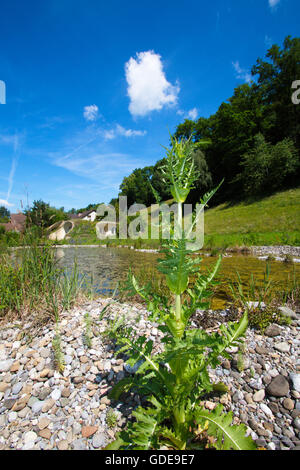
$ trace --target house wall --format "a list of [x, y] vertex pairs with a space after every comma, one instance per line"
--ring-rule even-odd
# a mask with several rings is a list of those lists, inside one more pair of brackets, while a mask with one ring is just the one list
[[87, 216], [86, 216], [81, 220], [87, 220], [93, 222], [96, 218], [96, 212], [93, 212]]

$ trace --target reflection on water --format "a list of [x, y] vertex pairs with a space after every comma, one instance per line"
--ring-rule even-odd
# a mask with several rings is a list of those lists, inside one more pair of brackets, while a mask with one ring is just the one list
[[[153, 270], [155, 266], [155, 260], [163, 255], [155, 253], [140, 252], [124, 248], [105, 248], [77, 247], [75, 248], [59, 248], [55, 251], [59, 260], [59, 265], [73, 270], [75, 260], [76, 260], [78, 271], [87, 279], [91, 279], [94, 287], [94, 291], [105, 296], [111, 296], [118, 282], [118, 281], [126, 279], [130, 266], [134, 272], [149, 271]], [[223, 258], [220, 271], [217, 278], [221, 282], [212, 300], [212, 309], [224, 308], [228, 299], [228, 281], [236, 281], [236, 270], [240, 274], [243, 286], [248, 285], [251, 274], [257, 279], [262, 279], [266, 268], [266, 261], [249, 256], [234, 255], [232, 256]], [[294, 265], [273, 261], [270, 263], [272, 279], [285, 287], [288, 277], [293, 278], [293, 270], [295, 269], [296, 277], [299, 282], [300, 278], [300, 268], [299, 263]], [[201, 264], [201, 269], [205, 269], [212, 266], [217, 258], [203, 256], [203, 260]]]
[[64, 256], [59, 255], [59, 265], [71, 270], [74, 266], [74, 262], [76, 262], [79, 273], [85, 276], [86, 280], [91, 280], [94, 286], [94, 290], [98, 293], [109, 296], [113, 293], [118, 282], [127, 278], [129, 268], [131, 267], [133, 271], [142, 269], [148, 266], [153, 266], [157, 255], [152, 253], [140, 252], [134, 252], [133, 250], [121, 248], [103, 248], [78, 247], [74, 248], [68, 248], [62, 249], [58, 249], [64, 251]]

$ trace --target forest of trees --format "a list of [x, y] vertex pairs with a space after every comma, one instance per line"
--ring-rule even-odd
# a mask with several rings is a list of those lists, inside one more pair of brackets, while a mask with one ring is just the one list
[[[242, 84], [235, 89], [232, 97], [222, 103], [216, 113], [207, 118], [201, 117], [197, 121], [187, 120], [178, 125], [174, 135], [178, 139], [191, 139], [200, 146], [194, 152], [195, 163], [200, 175], [195, 188], [191, 193], [189, 202], [197, 202], [202, 194], [216, 185], [225, 177], [222, 190], [218, 194], [215, 202], [231, 201], [265, 196], [279, 190], [298, 186], [300, 173], [299, 149], [300, 141], [300, 105], [293, 104], [291, 97], [295, 90], [292, 89], [292, 83], [300, 79], [300, 38], [292, 38], [288, 36], [284, 41], [282, 49], [276, 44], [267, 51], [265, 60], [258, 58], [252, 69], [253, 81], [249, 84]], [[160, 168], [164, 158], [152, 166], [136, 169], [128, 176], [123, 179], [119, 195], [127, 195], [129, 206], [135, 202], [149, 205], [155, 202], [151, 184], [164, 201], [171, 197], [165, 189]], [[206, 145], [200, 145], [203, 141]]]

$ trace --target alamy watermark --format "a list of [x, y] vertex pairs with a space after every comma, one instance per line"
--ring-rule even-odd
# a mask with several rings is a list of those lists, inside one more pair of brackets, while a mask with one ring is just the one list
[[6, 85], [4, 81], [0, 80], [0, 104], [6, 104]]
[[153, 240], [164, 239], [180, 239], [184, 237], [187, 241], [187, 248], [193, 250], [202, 248], [204, 243], [204, 204], [197, 204], [194, 212], [192, 204], [182, 204], [174, 203], [170, 206], [166, 204], [153, 204], [148, 208], [142, 204], [134, 204], [128, 208], [126, 196], [119, 196], [118, 212], [113, 205], [100, 204], [97, 208], [97, 216], [103, 217], [96, 225], [96, 229], [97, 237], [102, 240], [108, 238], [117, 239], [149, 239]]
[[291, 98], [293, 104], [298, 105], [300, 102], [300, 80], [296, 80], [292, 82], [291, 88], [297, 90], [293, 92]]

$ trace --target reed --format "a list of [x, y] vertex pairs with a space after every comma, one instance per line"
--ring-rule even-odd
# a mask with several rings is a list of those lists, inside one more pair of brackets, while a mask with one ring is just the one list
[[83, 281], [80, 277], [76, 264], [74, 268], [71, 272], [67, 272], [59, 266], [53, 250], [47, 246], [40, 247], [33, 240], [29, 240], [30, 244], [25, 249], [18, 251], [15, 255], [4, 251], [0, 255], [0, 316], [11, 315], [21, 317], [29, 313], [34, 313], [42, 321], [52, 318], [57, 318], [62, 310], [66, 310], [70, 309], [82, 294], [82, 287]]

